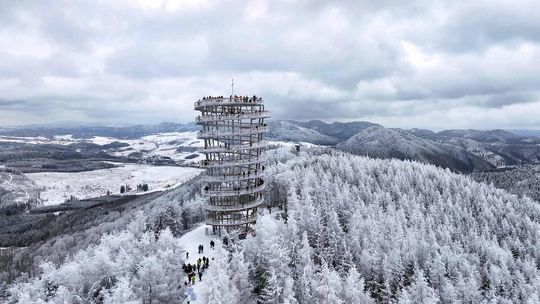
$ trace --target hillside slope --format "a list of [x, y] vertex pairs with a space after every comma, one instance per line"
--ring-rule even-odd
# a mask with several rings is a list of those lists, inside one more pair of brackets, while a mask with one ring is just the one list
[[[306, 149], [297, 156], [286, 147], [268, 152], [271, 165], [267, 170], [267, 202], [284, 207], [261, 217], [252, 236], [241, 242], [235, 241], [225, 248], [230, 252], [213, 262], [203, 282], [208, 288], [202, 289], [201, 300], [209, 299], [229, 303], [296, 303], [301, 304], [356, 303], [538, 303], [540, 291], [540, 206], [532, 200], [515, 196], [442, 169], [414, 162], [365, 158], [342, 153], [331, 149]], [[121, 217], [122, 225], [108, 223], [93, 232], [104, 231], [100, 239], [95, 233], [84, 249], [77, 243], [78, 251], [55, 264], [43, 261], [39, 275], [17, 282], [5, 291], [14, 303], [73, 303], [79, 299], [117, 303], [122, 301], [162, 303], [181, 302], [185, 289], [181, 285], [181, 265], [184, 254], [177, 239], [169, 231], [184, 232], [200, 212], [200, 201], [189, 201], [188, 188], [172, 196], [168, 195], [147, 203], [145, 212], [134, 210], [129, 218]], [[63, 240], [46, 249], [52, 256], [59, 248], [68, 248], [73, 241]]]
[[[320, 155], [305, 155], [299, 158], [284, 155], [278, 156], [284, 163], [271, 169], [273, 193], [282, 193], [273, 198], [274, 202], [285, 203], [286, 213], [275, 218], [266, 218], [259, 222], [256, 237], [248, 241], [244, 251], [245, 259], [249, 261], [251, 283], [258, 287], [256, 297], [265, 299], [271, 290], [289, 290], [300, 303], [447, 303], [538, 303], [540, 291], [540, 206], [532, 200], [519, 198], [484, 184], [477, 183], [465, 176], [421, 164], [394, 160], [378, 160], [342, 154], [328, 155], [328, 150]], [[291, 289], [286, 282], [293, 282]]]
[[534, 163], [540, 162], [540, 138], [532, 136], [524, 136], [501, 130], [447, 130], [438, 132], [422, 129], [389, 129], [373, 123], [360, 121], [343, 123], [339, 122], [330, 123], [315, 120], [306, 122], [294, 121], [271, 121], [268, 137], [275, 140], [300, 141], [324, 145], [337, 145], [340, 149], [361, 155], [383, 158], [411, 159], [440, 166], [464, 173], [489, 170], [496, 168]]
[[340, 122], [326, 123], [322, 121], [318, 120], [312, 120], [306, 122], [294, 121], [290, 121], [291, 123], [310, 129], [314, 130], [322, 134], [333, 137], [341, 141], [346, 140], [353, 136], [359, 132], [367, 128], [379, 125], [369, 122], [362, 121], [346, 122]]
[[267, 135], [269, 139], [280, 141], [307, 142], [316, 144], [327, 145], [332, 145], [336, 144], [340, 141], [335, 138], [318, 132], [318, 131], [300, 126], [295, 123], [287, 121], [270, 121], [269, 124], [269, 131]]
[[80, 138], [87, 139], [96, 136], [113, 137], [117, 138], [130, 139], [138, 138], [143, 136], [167, 132], [189, 132], [196, 131], [200, 128], [194, 123], [181, 124], [179, 123], [165, 122], [154, 125], [137, 125], [117, 126], [103, 125], [92, 123], [68, 122], [66, 123], [55, 123], [39, 125], [34, 125], [11, 127], [4, 127], [0, 126], [0, 135], [28, 137], [42, 137], [51, 138], [60, 135], [71, 135], [75, 138]]
[[414, 160], [425, 163], [435, 164], [435, 165], [461, 172], [471, 172], [475, 170], [487, 170], [493, 168], [490, 163], [476, 156], [466, 152], [464, 149], [448, 144], [442, 144], [426, 139], [421, 138], [401, 129], [389, 129], [379, 126], [373, 126], [364, 130], [342, 143], [338, 144], [337, 148], [358, 155], [366, 155], [379, 158], [392, 158]]

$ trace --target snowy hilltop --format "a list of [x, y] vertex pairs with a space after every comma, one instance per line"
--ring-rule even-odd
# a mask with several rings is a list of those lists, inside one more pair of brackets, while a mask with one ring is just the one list
[[[540, 205], [531, 199], [518, 197], [493, 187], [430, 165], [398, 160], [381, 160], [350, 155], [330, 149], [310, 148], [295, 155], [289, 147], [269, 151], [267, 201], [274, 206], [259, 219], [254, 234], [244, 240], [216, 246], [220, 252], [211, 263], [202, 280], [194, 283], [198, 303], [512, 303], [538, 303], [540, 299]], [[187, 288], [181, 266], [185, 263], [186, 238], [190, 247], [199, 242], [208, 242], [206, 235], [197, 239], [182, 236], [199, 226], [202, 201], [195, 186], [197, 179], [126, 213], [117, 220], [94, 229], [107, 232], [99, 240], [51, 262], [42, 262], [39, 272], [30, 277], [24, 276], [1, 292], [8, 303], [177, 303], [185, 299]]]
[[354, 154], [374, 157], [406, 159], [432, 164], [458, 172], [469, 173], [475, 171], [484, 171], [504, 167], [538, 163], [540, 159], [540, 138], [535, 136], [533, 132], [522, 135], [502, 130], [447, 130], [436, 132], [424, 129], [412, 129], [386, 128], [380, 125], [363, 121], [326, 123], [321, 121], [315, 120], [304, 122], [288, 120], [288, 121], [270, 121], [271, 132], [267, 135], [272, 139], [305, 142], [322, 145], [329, 145]]

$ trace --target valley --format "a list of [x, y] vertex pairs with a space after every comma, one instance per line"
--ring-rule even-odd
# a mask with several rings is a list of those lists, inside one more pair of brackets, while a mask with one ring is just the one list
[[[278, 121], [269, 123], [276, 128], [269, 138], [266, 197], [270, 206], [276, 207], [272, 214], [259, 209], [260, 222], [255, 229], [257, 233], [245, 241], [243, 251], [229, 247], [234, 257], [278, 280], [289, 281], [290, 276], [263, 272], [269, 264], [280, 269], [274, 254], [314, 270], [312, 281], [298, 275], [300, 281], [319, 286], [326, 275], [335, 276], [333, 288], [339, 289], [353, 281], [362, 282], [349, 288], [356, 291], [355, 297], [369, 303], [381, 302], [386, 295], [396, 299], [404, 295], [392, 290], [404, 290], [414, 294], [413, 287], [440, 270], [421, 252], [429, 252], [439, 259], [449, 260], [456, 252], [443, 252], [428, 244], [434, 237], [423, 232], [423, 226], [438, 222], [437, 243], [465, 253], [453, 266], [452, 275], [463, 277], [434, 283], [432, 293], [443, 299], [457, 298], [474, 301], [483, 297], [479, 283], [486, 284], [484, 269], [474, 259], [473, 243], [452, 241], [443, 235], [450, 233], [456, 241], [463, 232], [460, 220], [471, 226], [482, 223], [502, 232], [501, 237], [515, 236], [514, 242], [526, 244], [532, 236], [522, 235], [510, 228], [497, 226], [485, 212], [476, 209], [474, 201], [486, 208], [499, 219], [504, 218], [501, 207], [511, 214], [537, 216], [533, 211], [539, 200], [537, 138], [496, 131], [466, 131], [438, 132], [392, 129], [369, 123], [338, 123]], [[0, 145], [4, 146], [0, 171], [1, 201], [5, 215], [0, 220], [0, 279], [14, 283], [22, 271], [30, 274], [29, 279], [9, 290], [8, 294], [41, 298], [42, 294], [33, 292], [33, 284], [45, 284], [39, 276], [44, 273], [55, 282], [72, 290], [84, 282], [93, 282], [92, 289], [108, 275], [127, 278], [143, 289], [147, 281], [138, 281], [144, 274], [127, 270], [118, 272], [108, 269], [136, 269], [138, 255], [145, 255], [144, 263], [154, 263], [152, 259], [167, 259], [167, 263], [150, 267], [165, 275], [156, 280], [164, 284], [182, 284], [176, 277], [179, 251], [195, 246], [189, 240], [194, 234], [202, 235], [204, 214], [199, 177], [202, 171], [196, 164], [204, 156], [197, 152], [203, 145], [193, 130], [136, 134], [141, 136], [113, 137], [106, 128], [96, 132], [62, 129], [71, 133], [45, 137], [37, 133], [30, 137], [1, 135]], [[238, 264], [217, 259], [208, 275], [208, 280], [230, 278], [225, 269], [238, 269]], [[177, 289], [159, 290], [139, 294], [149, 301], [158, 293], [165, 299], [181, 299]], [[220, 291], [228, 299], [235, 301], [235, 289], [246, 284], [238, 283]], [[214, 292], [198, 284], [194, 291], [205, 300]], [[391, 275], [371, 270], [388, 268], [387, 263], [393, 263], [398, 271]], [[248, 270], [238, 273], [246, 283], [257, 284]], [[466, 237], [478, 243], [486, 242], [485, 235], [470, 233]], [[313, 290], [310, 296], [330, 300], [337, 294], [323, 294]], [[317, 256], [316, 262], [294, 254], [293, 248], [301, 248], [304, 256]], [[423, 242], [418, 246], [404, 232], [403, 224], [408, 225], [407, 231]], [[468, 262], [482, 276], [470, 274], [468, 269], [457, 266]], [[532, 248], [518, 249], [528, 260], [534, 256]], [[531, 223], [512, 217], [513, 225], [523, 227]], [[381, 244], [367, 254], [362, 248], [367, 244]], [[526, 272], [520, 263], [512, 263], [513, 272]], [[527, 294], [513, 288], [510, 295], [527, 298]], [[448, 295], [438, 290], [452, 287], [456, 294]], [[473, 292], [467, 295], [464, 284], [473, 284]], [[500, 265], [502, 259], [492, 258], [488, 265]], [[392, 229], [393, 238], [383, 237], [385, 229]], [[450, 222], [440, 216], [448, 212], [453, 216]], [[448, 209], [444, 200], [450, 200], [456, 208]], [[260, 249], [266, 258], [261, 261], [256, 257]], [[76, 283], [63, 279], [70, 272]], [[90, 266], [98, 260], [107, 268]], [[510, 296], [493, 291], [501, 300]], [[103, 260], [100, 251], [112, 257]], [[412, 275], [412, 266], [422, 268]], [[418, 259], [425, 266], [413, 266]], [[146, 191], [137, 185], [148, 185]]]
[[[189, 167], [167, 166], [155, 166], [139, 164], [126, 164], [114, 163], [114, 168], [72, 173], [56, 172], [33, 173], [27, 174], [28, 178], [34, 182], [40, 191], [40, 197], [41, 201], [44, 206], [55, 205], [61, 204], [69, 200], [79, 200], [108, 195], [109, 194], [120, 194], [121, 186], [129, 186], [130, 190], [125, 192], [125, 194], [134, 194], [148, 192], [162, 191], [167, 189], [176, 187], [184, 181], [201, 173], [199, 169]], [[136, 189], [136, 185], [147, 184], [150, 189], [146, 191]]]
[[119, 193], [121, 186], [132, 189], [131, 194], [137, 192], [137, 185], [147, 184], [150, 191], [161, 191], [176, 186], [183, 181], [199, 173], [198, 169], [193, 168], [202, 157], [197, 151], [201, 144], [196, 138], [195, 132], [166, 132], [133, 139], [123, 139], [101, 136], [92, 136], [87, 139], [75, 138], [71, 135], [55, 135], [51, 137], [22, 137], [4, 136], [0, 137], [0, 143], [4, 148], [0, 154], [2, 166], [0, 170], [0, 189], [2, 194], [0, 202], [7, 202], [0, 205], [25, 203], [30, 200], [44, 206], [61, 204], [69, 200], [77, 200]]

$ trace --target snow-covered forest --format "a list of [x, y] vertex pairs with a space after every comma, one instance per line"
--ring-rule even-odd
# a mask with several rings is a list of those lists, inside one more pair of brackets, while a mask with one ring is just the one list
[[20, 264], [30, 260], [39, 270], [23, 274], [11, 285], [0, 285], [0, 303], [143, 303], [151, 299], [154, 303], [169, 303], [182, 300], [183, 294], [180, 289], [182, 254], [178, 237], [203, 220], [202, 203], [196, 178], [175, 189], [167, 192], [155, 198], [136, 201], [139, 205], [121, 212], [117, 211], [109, 213], [106, 217], [88, 222], [85, 230], [72, 232], [56, 237], [49, 241], [34, 246], [24, 256], [14, 255], [14, 262]]
[[534, 165], [530, 164], [528, 165], [520, 166], [513, 168], [508, 168], [504, 170], [480, 172], [476, 172], [471, 175], [475, 180], [491, 184], [498, 188], [503, 189], [511, 193], [521, 196], [525, 195], [538, 201], [540, 201], [540, 165]]
[[[215, 261], [206, 274], [205, 288], [201, 298], [202, 303], [516, 303], [538, 303], [540, 299], [540, 206], [533, 200], [521, 198], [464, 176], [429, 165], [397, 160], [379, 160], [345, 154], [331, 149], [309, 148], [297, 155], [286, 148], [269, 151], [267, 201], [274, 205], [272, 213], [262, 216], [255, 227], [255, 235], [221, 249], [227, 258]], [[7, 303], [178, 303], [183, 296], [181, 269], [184, 256], [177, 237], [192, 227], [200, 218], [202, 200], [193, 189], [185, 185], [120, 218], [126, 224], [108, 230], [97, 242], [55, 261], [41, 263], [41, 273], [31, 278], [23, 277], [2, 291]]]
[[[474, 182], [470, 178], [433, 167], [412, 162], [377, 160], [337, 153], [300, 157], [272, 167], [274, 189], [282, 189], [280, 198], [287, 201], [288, 210], [283, 219], [266, 218], [258, 223], [257, 236], [245, 243], [244, 255], [250, 267], [252, 289], [257, 297], [271, 303], [292, 303], [285, 299], [288, 281], [293, 280], [292, 294], [299, 303], [369, 303], [368, 296], [376, 303], [510, 303], [538, 303], [540, 287], [539, 265], [540, 209], [538, 203], [527, 198], [520, 198], [484, 184]], [[280, 291], [275, 302], [267, 301], [274, 289]]]

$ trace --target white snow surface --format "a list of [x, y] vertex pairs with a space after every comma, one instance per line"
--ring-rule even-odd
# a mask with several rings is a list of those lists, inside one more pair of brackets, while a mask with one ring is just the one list
[[[200, 148], [204, 146], [204, 142], [196, 137], [197, 132], [165, 132], [141, 137], [136, 139], [122, 139], [111, 137], [95, 136], [89, 139], [74, 138], [72, 134], [57, 135], [52, 138], [38, 137], [28, 137], [0, 136], [0, 142], [11, 142], [33, 144], [53, 144], [68, 145], [80, 142], [90, 142], [102, 146], [115, 142], [124, 143], [130, 146], [118, 148], [113, 148], [105, 150], [108, 153], [115, 156], [122, 156], [126, 157], [133, 153], [139, 152], [143, 154], [142, 159], [158, 157], [168, 157], [175, 161], [181, 161], [185, 163], [192, 164], [204, 159], [204, 155], [200, 154], [195, 151], [185, 151], [181, 148]], [[196, 158], [188, 159], [185, 157], [194, 154], [198, 155]]]
[[58, 135], [51, 139], [44, 137], [39, 136], [37, 137], [28, 137], [6, 136], [0, 136], [0, 142], [14, 142], [18, 143], [37, 144], [52, 144], [67, 145], [75, 143], [79, 141], [78, 139], [74, 139], [72, 135]]
[[31, 198], [36, 200], [37, 194], [36, 187], [31, 180], [27, 179], [24, 175], [14, 174], [6, 172], [0, 172], [0, 205], [23, 203], [28, 202]]
[[[128, 185], [133, 189], [126, 194], [137, 194], [148, 193], [154, 191], [159, 191], [178, 186], [185, 181], [203, 172], [198, 168], [170, 166], [156, 166], [137, 164], [116, 164], [120, 167], [98, 170], [72, 173], [56, 172], [51, 172], [33, 173], [27, 174], [28, 178], [34, 181], [38, 188], [42, 190], [41, 195], [41, 199], [44, 205], [57, 205], [65, 202], [72, 195], [79, 199], [83, 199], [102, 196], [109, 191], [113, 194], [119, 194], [121, 185]], [[149, 185], [149, 191], [145, 192], [136, 192], [136, 185], [145, 183]]]
[[[185, 157], [192, 154], [196, 154], [196, 152], [180, 151], [182, 147], [199, 148], [204, 146], [203, 141], [196, 138], [196, 132], [168, 132], [145, 136], [137, 139], [120, 139], [109, 137], [105, 137], [95, 136], [88, 141], [98, 145], [106, 145], [114, 142], [118, 142], [128, 144], [129, 146], [120, 148], [109, 152], [116, 156], [128, 156], [132, 153], [139, 152], [143, 153], [147, 157], [169, 157], [173, 160], [178, 161], [185, 160]], [[198, 157], [185, 161], [188, 162], [195, 162], [204, 158], [203, 154], [198, 154]]]
[[[210, 241], [214, 239], [215, 245], [215, 249], [222, 245], [221, 239], [216, 235], [212, 234], [212, 226], [204, 224], [201, 225], [181, 236], [179, 241], [181, 245], [189, 254], [189, 258], [185, 261], [186, 265], [189, 263], [196, 266], [196, 260], [203, 257], [210, 258], [209, 267], [212, 267], [215, 262], [215, 259], [220, 258], [216, 253], [216, 249], [212, 250], [210, 247]], [[200, 296], [205, 282], [205, 277], [203, 272], [202, 281], [199, 281], [198, 275], [196, 278], [196, 283], [191, 287], [196, 296], [196, 299], [200, 300]], [[204, 245], [204, 252], [198, 255], [198, 248], [199, 244]], [[190, 299], [191, 303], [203, 303], [196, 300]], [[206, 234], [206, 230], [208, 230], [208, 235]], [[184, 256], [185, 258], [185, 251]]]

